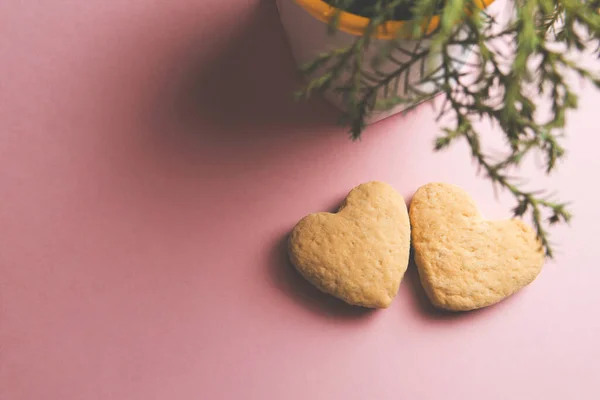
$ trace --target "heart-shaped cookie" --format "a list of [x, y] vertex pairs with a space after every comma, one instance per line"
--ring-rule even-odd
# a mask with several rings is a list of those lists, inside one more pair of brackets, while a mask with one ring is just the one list
[[486, 221], [480, 215], [474, 202], [466, 192], [457, 186], [443, 183], [430, 183], [418, 189], [410, 204], [410, 218], [412, 226], [412, 243], [415, 250], [415, 258], [421, 281], [430, 300], [436, 307], [454, 311], [467, 311], [491, 305], [500, 301], [532, 282], [540, 272], [544, 261], [544, 255], [534, 230], [522, 221], [515, 219], [499, 221]]
[[402, 196], [388, 184], [380, 182], [369, 182], [358, 186], [349, 193], [336, 214], [326, 212], [310, 214], [299, 221], [294, 228], [289, 239], [289, 253], [291, 261], [299, 272], [310, 282], [322, 291], [330, 294], [350, 304], [371, 308], [387, 308], [397, 293], [401, 281], [407, 268], [410, 248], [410, 226], [406, 204]]

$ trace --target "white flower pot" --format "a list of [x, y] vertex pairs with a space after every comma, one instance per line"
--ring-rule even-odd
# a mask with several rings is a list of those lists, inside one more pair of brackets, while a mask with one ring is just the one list
[[[327, 22], [333, 9], [321, 0], [277, 0], [280, 18], [289, 42], [294, 57], [298, 65], [310, 61], [319, 54], [330, 50], [347, 46], [353, 43], [368, 21], [366, 18], [356, 16], [345, 12], [340, 23], [340, 29], [332, 36], [327, 31]], [[389, 39], [384, 35], [379, 35], [372, 40], [365, 59], [370, 60]], [[367, 122], [372, 123], [407, 109], [405, 105], [400, 105], [390, 110], [373, 113]], [[469, 51], [465, 51], [459, 46], [453, 46], [452, 55], [457, 60], [456, 65], [459, 69], [469, 56]], [[332, 103], [344, 112], [344, 105], [340, 95], [330, 90], [323, 95]], [[432, 54], [427, 61], [425, 70], [426, 74], [440, 65], [439, 56]], [[398, 69], [398, 65], [389, 60], [383, 60], [378, 70], [385, 73]], [[410, 68], [408, 79], [413, 84], [418, 83], [421, 75], [421, 68]], [[405, 80], [401, 79], [395, 92], [399, 95], [405, 94]], [[413, 49], [417, 46], [418, 41], [406, 39], [404, 48]], [[395, 58], [403, 62], [407, 60], [409, 56], [400, 52], [395, 52]], [[368, 61], [365, 65], [366, 72], [373, 74], [373, 70]], [[428, 42], [424, 40], [421, 44], [421, 48], [428, 46]], [[433, 92], [432, 88], [423, 87], [428, 93]], [[483, 0], [486, 5], [494, 0]]]

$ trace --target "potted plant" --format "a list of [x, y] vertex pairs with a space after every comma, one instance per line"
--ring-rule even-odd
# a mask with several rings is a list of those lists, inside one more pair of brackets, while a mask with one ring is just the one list
[[[408, 110], [438, 94], [444, 98], [434, 115], [441, 125], [441, 132], [433, 148], [440, 150], [459, 140], [465, 140], [470, 147], [473, 159], [494, 185], [509, 191], [515, 198], [514, 216], [529, 215], [548, 256], [552, 257], [552, 249], [548, 238], [547, 225], [569, 221], [571, 217], [566, 204], [548, 197], [546, 191], [527, 191], [510, 173], [528, 156], [539, 151], [544, 155], [544, 172], [551, 173], [566, 150], [560, 144], [568, 110], [577, 108], [578, 96], [569, 83], [571, 76], [578, 76], [600, 87], [598, 71], [600, 54], [600, 0], [514, 0], [503, 3], [499, 0], [491, 12], [493, 0], [277, 0], [281, 19], [295, 58], [306, 78], [305, 85], [295, 93], [299, 99], [307, 99], [320, 92], [342, 110], [342, 123], [347, 126], [353, 139], [359, 139], [369, 124], [395, 113]], [[490, 120], [500, 127], [507, 144], [506, 155], [495, 159], [483, 152], [475, 122], [482, 119]], [[546, 98], [549, 104], [547, 115], [540, 117], [540, 98]], [[590, 53], [592, 62], [582, 64], [575, 58]]]

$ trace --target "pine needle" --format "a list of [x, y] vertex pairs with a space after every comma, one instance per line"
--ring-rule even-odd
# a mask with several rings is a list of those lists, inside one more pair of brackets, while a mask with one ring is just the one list
[[[592, 49], [600, 56], [600, 0], [514, 0], [514, 12], [509, 22], [501, 23], [482, 12], [469, 12], [477, 9], [476, 0], [329, 0], [330, 4], [345, 10], [360, 10], [360, 4], [366, 5], [371, 21], [364, 33], [350, 46], [321, 54], [303, 68], [309, 80], [298, 93], [298, 98], [307, 99], [315, 93], [340, 88], [344, 93], [346, 112], [343, 119], [353, 139], [359, 139], [367, 126], [367, 120], [373, 112], [390, 109], [401, 104], [410, 109], [438, 93], [445, 96], [442, 108], [435, 114], [438, 121], [452, 121], [435, 141], [434, 150], [443, 150], [461, 139], [467, 142], [476, 166], [496, 187], [511, 193], [515, 200], [514, 217], [529, 216], [547, 256], [554, 256], [547, 227], [559, 223], [568, 223], [572, 217], [567, 204], [553, 199], [546, 190], [528, 191], [519, 180], [508, 175], [530, 154], [542, 154], [544, 173], [552, 173], [566, 152], [561, 143], [569, 110], [577, 109], [578, 97], [566, 81], [570, 72], [600, 87], [600, 78], [590, 69], [575, 62], [567, 55]], [[421, 38], [413, 51], [399, 38], [391, 41], [371, 61], [365, 58], [365, 49], [370, 45], [373, 34], [396, 15], [399, 8], [409, 9], [413, 19], [412, 32]], [[507, 155], [500, 159], [492, 159], [484, 154], [480, 141], [480, 135], [473, 123], [482, 119], [487, 120], [500, 128], [507, 144]], [[458, 66], [453, 51], [457, 46], [472, 53], [474, 60], [467, 62], [468, 71]], [[536, 120], [540, 98], [545, 96], [550, 101], [550, 118], [546, 121]], [[439, 16], [440, 24], [435, 31], [425, 38], [419, 27], [428, 26], [433, 16]], [[429, 73], [426, 67], [432, 54], [440, 55], [441, 64]], [[421, 79], [414, 83], [407, 78], [415, 67]], [[391, 72], [378, 70], [385, 60], [395, 67]], [[329, 28], [335, 33], [337, 20], [333, 17]], [[400, 81], [404, 86], [403, 93], [397, 93]], [[350, 76], [344, 75], [345, 70], [351, 71]], [[367, 67], [376, 69], [367, 73]]]

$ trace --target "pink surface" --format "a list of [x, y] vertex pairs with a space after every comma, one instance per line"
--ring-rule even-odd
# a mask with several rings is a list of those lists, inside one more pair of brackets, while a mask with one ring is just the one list
[[393, 117], [374, 126], [360, 143], [352, 143], [334, 123], [337, 114], [322, 101], [296, 107], [288, 98], [295, 81], [292, 63], [279, 25], [274, 2], [253, 0], [142, 0], [32, 1], [4, 0], [0, 9], [0, 400], [225, 399], [592, 399], [600, 399], [600, 320], [599, 188], [591, 183], [600, 171], [597, 107], [600, 95], [585, 88], [579, 111], [570, 117], [567, 144], [570, 155], [550, 184], [575, 205], [573, 227], [553, 230], [559, 253], [532, 285], [507, 301], [486, 310], [455, 316], [437, 313], [427, 303], [412, 266], [391, 309], [364, 314], [316, 292], [295, 274], [286, 260], [284, 239], [295, 222], [308, 212], [333, 209], [352, 186], [373, 179], [388, 181], [409, 198], [420, 185], [436, 179], [456, 183], [470, 190], [487, 217], [509, 216], [510, 198], [495, 199], [488, 182], [476, 176], [463, 144], [436, 155], [430, 150], [437, 131], [427, 105], [408, 116]]

